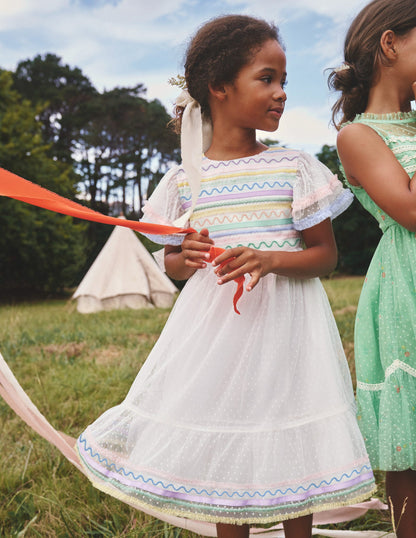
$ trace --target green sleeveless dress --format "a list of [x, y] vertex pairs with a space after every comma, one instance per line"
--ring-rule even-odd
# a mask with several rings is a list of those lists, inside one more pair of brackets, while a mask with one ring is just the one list
[[[411, 468], [416, 470], [416, 242], [415, 233], [407, 230], [382, 211], [372, 200], [363, 188], [349, 186], [361, 203], [377, 220], [383, 234], [369, 267], [359, 301], [355, 329], [355, 349], [357, 380], [358, 421], [365, 440], [371, 463], [374, 469], [399, 471]], [[365, 124], [376, 131], [389, 147], [411, 178], [416, 170], [416, 112], [383, 115], [361, 114], [353, 120]]]

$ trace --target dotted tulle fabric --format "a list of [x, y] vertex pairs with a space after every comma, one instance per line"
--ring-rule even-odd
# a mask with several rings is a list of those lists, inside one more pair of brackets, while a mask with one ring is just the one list
[[[362, 188], [351, 187], [363, 206], [376, 218], [383, 233], [368, 270], [359, 302], [355, 330], [355, 353], [357, 369], [357, 385], [358, 419], [367, 447], [373, 467], [382, 470], [397, 470], [416, 469], [416, 242], [415, 233], [405, 229], [379, 208]], [[383, 139], [411, 178], [416, 170], [416, 112], [382, 115], [361, 114], [354, 121], [366, 124], [375, 130]]]
[[[196, 272], [186, 283], [159, 338], [123, 402], [103, 414], [83, 432], [78, 441], [78, 453], [92, 482], [99, 488], [139, 508], [151, 506], [160, 512], [207, 521], [230, 523], [267, 523], [361, 501], [374, 491], [374, 479], [356, 417], [356, 409], [349, 371], [331, 308], [319, 279], [300, 280], [269, 274], [239, 300], [240, 316], [231, 309], [234, 284], [219, 286], [211, 265]], [[334, 216], [350, 203], [352, 196], [326, 168], [304, 153], [273, 147], [253, 157], [223, 162], [204, 159], [200, 196], [191, 219], [193, 228], [207, 227], [217, 246], [227, 248], [241, 244], [261, 249], [296, 250], [302, 249], [301, 228]], [[146, 206], [146, 218], [172, 221], [186, 212], [191, 197], [183, 171], [179, 165], [163, 179]]]

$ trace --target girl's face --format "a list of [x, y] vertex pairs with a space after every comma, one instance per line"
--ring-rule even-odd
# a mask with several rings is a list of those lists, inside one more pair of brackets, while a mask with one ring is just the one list
[[233, 83], [227, 84], [224, 88], [226, 99], [223, 111], [227, 116], [231, 125], [247, 129], [257, 129], [267, 131], [275, 131], [278, 127], [283, 112], [286, 99], [285, 87], [287, 75], [286, 70], [286, 56], [281, 46], [276, 40], [270, 39], [264, 43], [247, 64], [241, 69]]
[[414, 95], [411, 87], [412, 83], [416, 81], [416, 28], [413, 29], [400, 39], [399, 37], [396, 49], [399, 53], [395, 68], [398, 75], [399, 80], [402, 85], [402, 90], [403, 94], [407, 93], [408, 94], [403, 96], [409, 100], [414, 100]]

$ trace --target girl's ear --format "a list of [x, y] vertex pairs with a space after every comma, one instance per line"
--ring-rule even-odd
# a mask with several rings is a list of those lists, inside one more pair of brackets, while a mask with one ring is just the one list
[[210, 96], [221, 101], [225, 100], [226, 96], [226, 88], [224, 84], [212, 85], [214, 84], [209, 83], [208, 85]]
[[383, 52], [386, 58], [393, 61], [397, 58], [397, 52], [396, 48], [397, 42], [397, 37], [395, 33], [391, 30], [386, 30], [382, 35], [380, 39], [380, 45]]

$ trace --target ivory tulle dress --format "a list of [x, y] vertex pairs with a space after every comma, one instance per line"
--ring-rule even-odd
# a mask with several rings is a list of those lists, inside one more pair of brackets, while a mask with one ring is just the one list
[[[250, 293], [245, 292], [239, 302], [240, 316], [233, 311], [234, 282], [219, 287], [212, 266], [197, 271], [185, 285], [157, 342], [123, 402], [102, 415], [80, 435], [77, 446], [82, 463], [95, 486], [138, 508], [153, 507], [160, 512], [206, 521], [230, 523], [264, 523], [283, 520], [360, 501], [374, 492], [374, 479], [356, 417], [356, 410], [349, 371], [329, 303], [318, 278], [300, 280], [268, 274]], [[200, 195], [190, 223], [196, 229], [207, 227], [217, 246], [225, 248], [242, 245], [258, 249], [297, 251], [302, 249], [301, 231], [341, 212], [349, 205], [352, 195], [321, 163], [306, 154], [282, 148], [270, 148], [254, 156], [225, 162], [204, 158]], [[145, 219], [160, 223], [175, 220], [190, 207], [190, 191], [182, 168], [178, 165], [165, 176], [145, 207]]]
[[[358, 419], [373, 467], [382, 470], [416, 470], [416, 244], [415, 233], [405, 229], [381, 210], [362, 188], [351, 187], [362, 205], [376, 218], [383, 233], [368, 270], [358, 306], [355, 333], [355, 349], [357, 376]], [[361, 114], [354, 121], [366, 124], [378, 133], [393, 152], [411, 178], [416, 171], [416, 112], [383, 115]]]

